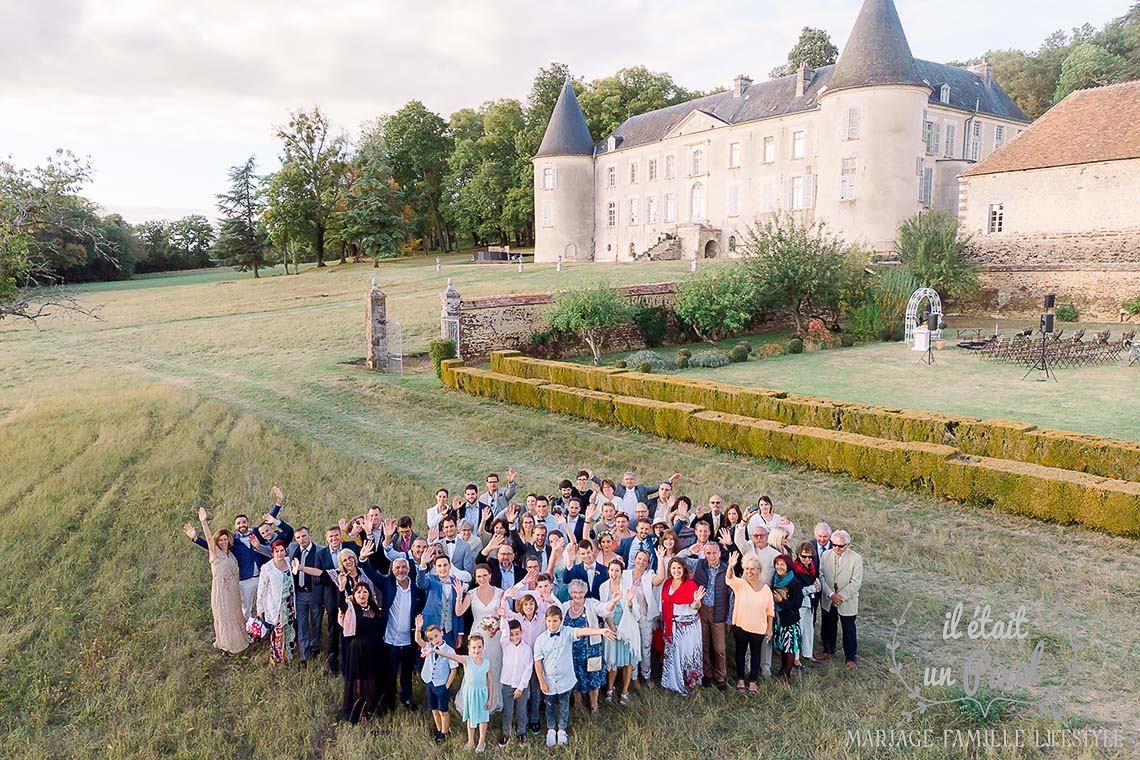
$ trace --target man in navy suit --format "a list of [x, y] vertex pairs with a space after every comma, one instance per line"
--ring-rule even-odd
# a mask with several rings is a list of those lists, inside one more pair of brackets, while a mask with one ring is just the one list
[[648, 551], [650, 556], [652, 569], [656, 572], [657, 558], [655, 551], [658, 540], [652, 530], [652, 526], [649, 520], [644, 519], [638, 521], [635, 530], [635, 535], [622, 540], [619, 544], [617, 554], [621, 556], [627, 568], [632, 568], [632, 562], [639, 550], [644, 549]]
[[563, 572], [563, 582], [566, 586], [573, 580], [581, 580], [586, 583], [588, 589], [587, 598], [599, 600], [599, 590], [608, 578], [606, 567], [596, 561], [596, 552], [593, 542], [586, 540], [578, 542], [578, 561], [570, 568]]
[[415, 617], [423, 612], [428, 595], [412, 581], [410, 574], [410, 562], [402, 557], [391, 562], [391, 573], [383, 577], [378, 593], [381, 597], [383, 639], [387, 646], [386, 650], [388, 673], [382, 684], [381, 710], [395, 709], [397, 678], [399, 682], [399, 698], [402, 705], [409, 710], [415, 709], [412, 700], [412, 676], [418, 656], [418, 648], [415, 644], [413, 636]]
[[339, 591], [337, 583], [334, 579], [339, 568], [339, 554], [344, 548], [357, 555], [360, 547], [354, 543], [342, 543], [343, 534], [339, 525], [330, 525], [326, 531], [327, 545], [324, 549], [323, 559], [326, 582], [324, 586], [324, 603], [329, 633], [327, 663], [329, 674], [339, 674], [338, 660], [339, 656], [340, 633], [337, 622], [339, 609], [338, 602]]
[[508, 541], [499, 546], [496, 556], [490, 561], [491, 585], [505, 591], [521, 581], [525, 575], [516, 557], [513, 545]]
[[814, 537], [811, 542], [815, 555], [815, 561], [818, 569], [820, 558], [824, 552], [831, 548], [831, 537], [832, 531], [827, 522], [820, 522], [815, 525], [814, 530]]

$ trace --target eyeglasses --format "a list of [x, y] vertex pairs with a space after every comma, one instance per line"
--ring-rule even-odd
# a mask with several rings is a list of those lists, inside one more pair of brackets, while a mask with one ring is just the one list
[[814, 557], [814, 555], [809, 553], [805, 554], [801, 554], [800, 557], [806, 559], [810, 559]]
[[849, 545], [845, 543], [843, 544], [832, 543], [832, 547], [835, 549], [843, 549], [847, 547]]
[[710, 499], [710, 505], [720, 505], [723, 503], [720, 501], [711, 501]]

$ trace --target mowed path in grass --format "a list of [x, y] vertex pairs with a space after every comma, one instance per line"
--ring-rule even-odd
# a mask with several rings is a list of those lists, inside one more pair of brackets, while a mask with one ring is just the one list
[[[421, 516], [437, 484], [457, 486], [493, 469], [517, 466], [524, 489], [546, 490], [580, 464], [611, 474], [633, 466], [648, 480], [680, 470], [683, 492], [703, 501], [713, 491], [741, 503], [768, 492], [805, 532], [820, 516], [852, 530], [869, 569], [860, 622], [864, 666], [851, 678], [836, 668], [810, 673], [794, 692], [771, 688], [753, 701], [713, 692], [683, 703], [663, 694], [637, 695], [630, 710], [607, 709], [599, 720], [574, 716], [576, 757], [649, 757], [665, 746], [680, 752], [708, 751], [727, 757], [905, 757], [914, 750], [861, 750], [847, 745], [846, 730], [889, 729], [912, 704], [890, 675], [884, 647], [895, 617], [913, 602], [901, 639], [911, 678], [921, 678], [920, 654], [941, 653], [944, 665], [967, 654], [940, 641], [942, 616], [956, 601], [990, 603], [999, 614], [1026, 605], [1032, 636], [1047, 640], [1054, 676], [1071, 629], [1086, 644], [1065, 701], [1066, 716], [1125, 729], [1132, 747], [1140, 698], [1124, 665], [1140, 653], [1140, 635], [1126, 622], [1136, 616], [1139, 550], [1134, 542], [1042, 524], [614, 428], [444, 392], [433, 376], [386, 377], [337, 363], [361, 356], [363, 296], [374, 270], [364, 267], [255, 282], [212, 283], [105, 293], [105, 322], [50, 322], [39, 335], [6, 324], [0, 332], [0, 546], [23, 548], [0, 587], [0, 757], [261, 757], [424, 756], [434, 752], [424, 716], [399, 716], [391, 733], [331, 725], [338, 684], [314, 672], [270, 671], [261, 652], [224, 661], [211, 650], [206, 556], [188, 545], [178, 528], [204, 502], [224, 525], [234, 512], [262, 510], [270, 484], [280, 483], [289, 496], [285, 516], [319, 526], [381, 497], [390, 513]], [[462, 293], [506, 290], [526, 277], [504, 267], [453, 267], [451, 272], [403, 264], [378, 270], [394, 317], [404, 314], [409, 345], [433, 335], [443, 277], [453, 274]], [[631, 281], [666, 279], [681, 270], [575, 267], [568, 273], [582, 282], [603, 276]], [[950, 708], [938, 708], [917, 723], [936, 730], [967, 725]], [[1061, 725], [1028, 712], [995, 725], [1033, 729]], [[515, 290], [541, 289], [554, 281], [554, 272], [538, 271]], [[934, 748], [926, 757], [974, 757], [970, 749]], [[546, 750], [531, 746], [511, 757], [543, 757]], [[281, 741], [283, 720], [294, 737], [287, 751]], [[993, 757], [1026, 756], [1010, 747]], [[1117, 755], [1085, 749], [1087, 757]], [[462, 753], [452, 744], [441, 755]]]

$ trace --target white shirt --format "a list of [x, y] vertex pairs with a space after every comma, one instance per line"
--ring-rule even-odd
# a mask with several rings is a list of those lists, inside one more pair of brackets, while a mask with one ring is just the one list
[[502, 668], [500, 680], [502, 685], [521, 690], [528, 689], [531, 677], [534, 673], [533, 660], [533, 654], [530, 647], [523, 638], [517, 646], [511, 643], [507, 627], [507, 620], [503, 618], [504, 633], [501, 640], [502, 648]]
[[454, 553], [458, 541], [462, 540], [457, 537], [454, 539], [444, 539], [443, 544], [446, 554], [450, 560]]
[[627, 488], [621, 498], [621, 509], [629, 516], [631, 523], [635, 522], [636, 507], [638, 502], [636, 494], [635, 488]]
[[406, 646], [412, 644], [411, 629], [411, 618], [410, 613], [412, 584], [409, 576], [407, 589], [403, 588], [397, 580], [396, 585], [396, 592], [390, 605], [388, 623], [384, 635], [385, 643], [392, 646]]

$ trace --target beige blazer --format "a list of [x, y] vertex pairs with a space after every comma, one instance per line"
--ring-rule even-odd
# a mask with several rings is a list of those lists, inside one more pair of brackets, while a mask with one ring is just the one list
[[841, 558], [834, 550], [830, 549], [823, 553], [820, 559], [821, 602], [824, 610], [829, 611], [832, 606], [831, 597], [832, 593], [839, 593], [843, 598], [838, 609], [839, 614], [845, 616], [853, 616], [858, 614], [858, 604], [859, 592], [863, 579], [863, 558], [852, 549], [848, 549]]

